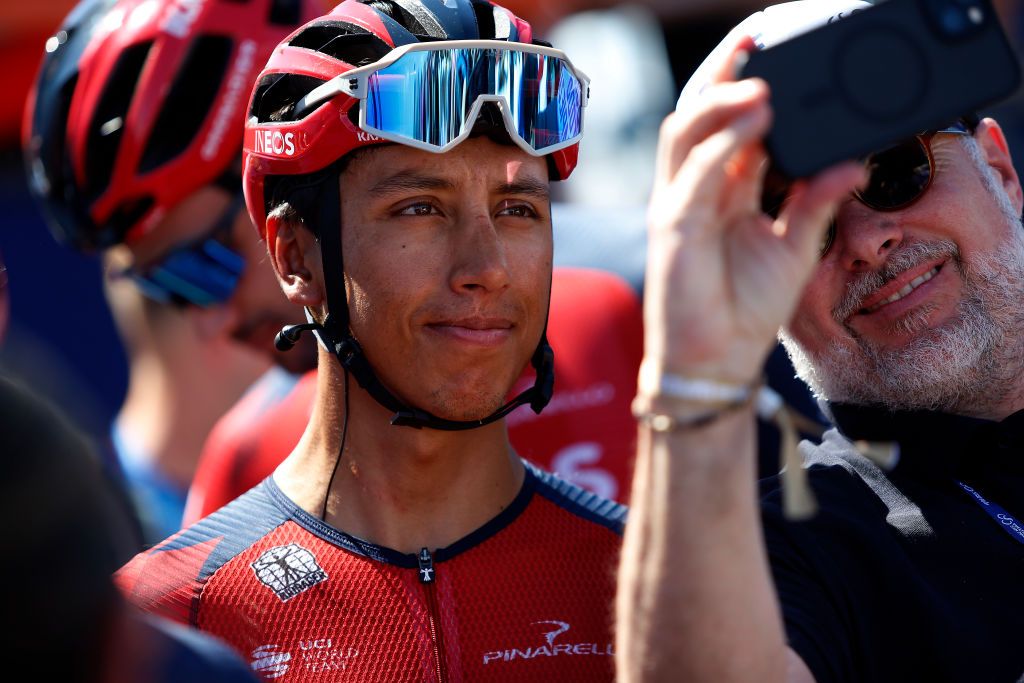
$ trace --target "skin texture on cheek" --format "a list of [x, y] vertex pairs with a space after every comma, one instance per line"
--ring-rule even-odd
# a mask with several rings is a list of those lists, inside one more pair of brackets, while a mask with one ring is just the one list
[[805, 287], [788, 325], [780, 331], [779, 337], [787, 346], [799, 344], [804, 353], [814, 355], [831, 346], [853, 344], [851, 331], [837, 321], [833, 315], [835, 306], [842, 295], [842, 288], [834, 286], [837, 280], [835, 264], [828, 262], [822, 262]]

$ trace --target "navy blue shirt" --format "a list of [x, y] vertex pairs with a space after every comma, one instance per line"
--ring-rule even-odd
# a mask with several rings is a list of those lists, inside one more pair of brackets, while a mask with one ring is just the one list
[[[874, 408], [832, 405], [839, 431], [830, 431], [820, 446], [802, 445], [821, 513], [809, 522], [791, 523], [783, 520], [778, 479], [762, 481], [762, 512], [769, 556], [791, 647], [803, 658], [818, 681], [1019, 681], [1024, 673], [1024, 545], [1010, 535], [957, 483], [962, 481], [1019, 518], [1024, 516], [1024, 410], [998, 422], [927, 412], [892, 413]], [[886, 473], [855, 451], [849, 440], [896, 441], [901, 449], [899, 463]]]

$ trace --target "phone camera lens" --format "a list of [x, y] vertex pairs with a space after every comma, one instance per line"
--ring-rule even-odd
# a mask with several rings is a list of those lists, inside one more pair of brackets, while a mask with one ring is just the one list
[[940, 20], [943, 27], [949, 34], [957, 35], [961, 33], [966, 26], [966, 18], [960, 9], [954, 6], [946, 6], [943, 10], [940, 16]]
[[977, 0], [925, 0], [932, 18], [937, 29], [948, 38], [957, 39], [965, 38], [979, 30], [987, 23], [987, 13]]

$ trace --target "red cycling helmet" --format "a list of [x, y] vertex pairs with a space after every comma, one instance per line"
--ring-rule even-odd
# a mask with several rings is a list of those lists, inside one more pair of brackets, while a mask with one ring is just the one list
[[[244, 154], [244, 187], [250, 217], [263, 235], [269, 200], [265, 182], [268, 177], [307, 175], [323, 169], [356, 149], [386, 142], [358, 127], [359, 100], [345, 93], [334, 96], [306, 115], [294, 116], [296, 105], [318, 86], [346, 72], [380, 60], [397, 47], [422, 42], [461, 40], [499, 40], [529, 45], [534, 43], [531, 25], [503, 7], [484, 0], [345, 0], [328, 14], [310, 22], [288, 37], [274, 52], [255, 86], [245, 127]], [[553, 180], [566, 180], [577, 163], [578, 143], [548, 154]]]
[[25, 161], [33, 194], [42, 202], [57, 239], [83, 249], [137, 242], [169, 209], [191, 193], [229, 173], [238, 156], [242, 136], [241, 123], [252, 82], [272, 50], [284, 36], [322, 11], [319, 0], [82, 0], [46, 44], [46, 52], [37, 82], [28, 98], [23, 131]]

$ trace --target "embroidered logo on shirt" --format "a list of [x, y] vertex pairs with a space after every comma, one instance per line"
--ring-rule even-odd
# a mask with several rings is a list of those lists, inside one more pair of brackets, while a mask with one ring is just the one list
[[291, 653], [279, 650], [279, 644], [268, 644], [256, 648], [250, 654], [250, 665], [253, 670], [259, 673], [266, 679], [274, 679], [283, 676], [288, 670], [290, 661], [292, 657]]
[[544, 634], [549, 646], [553, 646], [555, 638], [570, 629], [570, 625], [565, 622], [550, 620], [545, 620], [543, 621], [533, 622], [534, 625], [539, 624], [550, 624], [556, 627], [552, 630], [545, 632]]
[[285, 602], [328, 578], [327, 574], [318, 564], [312, 552], [296, 544], [289, 544], [269, 549], [251, 565], [260, 581], [274, 591], [281, 601]]
[[317, 637], [298, 641], [300, 649], [298, 657], [304, 670], [315, 673], [323, 673], [345, 671], [353, 659], [359, 656], [358, 648], [344, 644], [339, 638], [325, 637]]
[[540, 657], [575, 656], [614, 656], [612, 643], [583, 642], [569, 643], [556, 642], [557, 638], [571, 629], [570, 623], [557, 620], [543, 620], [534, 622], [530, 625], [539, 625], [543, 627], [539, 635], [543, 636], [547, 644], [538, 644], [539, 640], [524, 647], [507, 647], [483, 653], [483, 664], [528, 660]]

